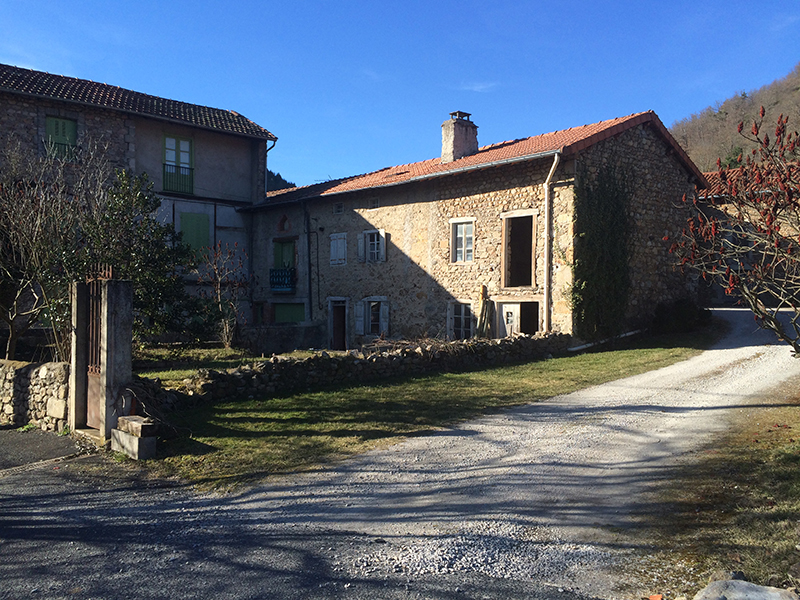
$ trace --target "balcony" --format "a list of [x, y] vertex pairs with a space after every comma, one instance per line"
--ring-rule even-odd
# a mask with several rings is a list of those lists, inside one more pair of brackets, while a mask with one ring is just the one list
[[163, 164], [163, 191], [174, 192], [186, 194], [193, 194], [193, 168], [171, 164]]
[[296, 268], [283, 268], [281, 269], [270, 269], [270, 290], [274, 293], [294, 293], [296, 290]]

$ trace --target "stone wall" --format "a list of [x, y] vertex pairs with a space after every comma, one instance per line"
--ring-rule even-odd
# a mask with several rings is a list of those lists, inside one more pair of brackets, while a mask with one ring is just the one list
[[649, 125], [640, 125], [588, 149], [581, 156], [581, 168], [589, 176], [596, 175], [603, 166], [611, 165], [628, 178], [627, 184], [632, 192], [629, 215], [632, 226], [629, 264], [631, 284], [627, 316], [629, 327], [634, 328], [648, 324], [658, 304], [695, 296], [696, 292], [692, 281], [685, 278], [675, 267], [674, 257], [668, 252], [669, 244], [662, 239], [666, 236], [671, 240], [678, 238], [686, 221], [686, 214], [681, 201], [683, 195], [691, 196], [696, 190], [687, 173], [670, 147], [666, 146], [659, 134]]
[[103, 147], [104, 156], [113, 166], [136, 170], [135, 155], [135, 144], [136, 130], [134, 120], [121, 113], [103, 109], [84, 106], [76, 109], [76, 105], [64, 102], [53, 101], [7, 93], [0, 93], [0, 148], [5, 148], [9, 142], [18, 142], [23, 151], [32, 151], [41, 156], [45, 153], [46, 127], [46, 120], [48, 116], [72, 119], [77, 123], [77, 142], [80, 147], [82, 140], [90, 139], [98, 143]]
[[0, 425], [10, 425], [21, 426], [31, 423], [46, 431], [55, 431], [61, 433], [67, 426], [67, 410], [69, 373], [70, 367], [68, 363], [51, 363], [39, 364], [0, 360]]
[[380, 342], [364, 348], [364, 353], [332, 354], [323, 352], [305, 359], [296, 359], [276, 356], [268, 360], [222, 372], [202, 369], [195, 377], [185, 380], [179, 394], [159, 394], [158, 389], [150, 392], [156, 403], [167, 409], [175, 408], [188, 401], [220, 401], [259, 397], [284, 392], [316, 389], [338, 384], [357, 384], [399, 376], [438, 372], [475, 370], [494, 366], [535, 360], [565, 353], [571, 342], [571, 336], [560, 334], [535, 335], [494, 340], [472, 340], [446, 343], [435, 340], [411, 343], [396, 343]]

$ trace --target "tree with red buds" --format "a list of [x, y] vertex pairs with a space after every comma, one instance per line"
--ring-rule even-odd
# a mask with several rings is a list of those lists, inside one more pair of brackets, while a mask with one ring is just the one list
[[797, 132], [788, 129], [788, 117], [780, 114], [772, 139], [765, 133], [761, 133], [765, 110], [761, 107], [758, 119], [754, 121], [748, 135], [743, 122], [738, 125], [738, 133], [756, 147], [743, 163], [741, 154], [735, 166], [726, 168], [719, 160], [717, 173], [707, 174], [710, 186], [700, 192], [698, 201], [682, 203], [688, 213], [687, 225], [680, 240], [675, 241], [669, 251], [676, 255], [678, 267], [683, 271], [694, 271], [706, 281], [712, 281], [751, 310], [760, 326], [774, 331], [779, 338], [792, 346], [795, 356], [800, 356], [800, 232], [800, 161]]

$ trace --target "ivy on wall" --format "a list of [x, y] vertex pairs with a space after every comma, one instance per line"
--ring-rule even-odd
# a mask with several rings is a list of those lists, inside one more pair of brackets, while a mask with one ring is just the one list
[[630, 191], [627, 185], [627, 178], [616, 168], [605, 166], [590, 174], [586, 168], [579, 171], [575, 187], [574, 228], [575, 234], [573, 267], [573, 282], [570, 295], [575, 322], [575, 332], [578, 337], [587, 341], [595, 341], [615, 336], [623, 332], [630, 287], [629, 261], [631, 224], [629, 214]]

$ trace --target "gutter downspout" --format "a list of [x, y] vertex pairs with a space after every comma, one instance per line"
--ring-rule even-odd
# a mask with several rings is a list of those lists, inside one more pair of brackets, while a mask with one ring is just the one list
[[273, 149], [277, 143], [277, 139], [273, 141], [272, 146], [265, 147], [265, 185], [264, 189], [265, 193], [265, 198], [268, 191], [268, 155], [269, 151]]
[[310, 217], [308, 207], [308, 202], [304, 200], [303, 204], [305, 227], [305, 231], [307, 246], [307, 275], [308, 295], [309, 317], [309, 321], [313, 320], [312, 278], [311, 240]]
[[551, 182], [560, 161], [561, 156], [561, 152], [559, 151], [554, 154], [554, 160], [548, 175], [544, 183], [545, 201], [545, 268], [544, 287], [543, 328], [545, 332], [551, 332], [551, 288], [552, 266], [552, 233]]

